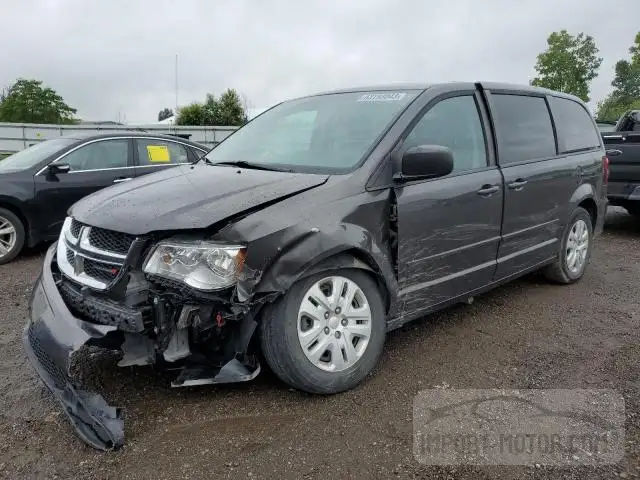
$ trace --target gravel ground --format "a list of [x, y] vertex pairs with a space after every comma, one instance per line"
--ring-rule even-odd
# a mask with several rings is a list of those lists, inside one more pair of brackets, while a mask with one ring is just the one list
[[[330, 397], [312, 396], [288, 389], [271, 374], [263, 372], [254, 383], [233, 386], [169, 389], [167, 377], [148, 368], [117, 369], [110, 357], [99, 357], [88, 377], [111, 404], [125, 407], [126, 446], [117, 452], [101, 453], [86, 446], [74, 435], [68, 423], [25, 359], [19, 337], [26, 319], [28, 295], [41, 267], [43, 250], [27, 253], [17, 262], [0, 267], [0, 311], [3, 315], [0, 331], [0, 478], [319, 478], [376, 477], [466, 479], [573, 478], [578, 479], [635, 478], [640, 476], [640, 281], [640, 224], [623, 212], [610, 212], [604, 234], [599, 239], [586, 276], [579, 284], [563, 287], [550, 285], [535, 274], [477, 298], [474, 304], [455, 307], [391, 333], [375, 375], [354, 391]], [[617, 465], [593, 467], [426, 467], [415, 462], [412, 451], [412, 401], [418, 390], [437, 387], [460, 388], [612, 388], [624, 396], [626, 403], [626, 456]]]

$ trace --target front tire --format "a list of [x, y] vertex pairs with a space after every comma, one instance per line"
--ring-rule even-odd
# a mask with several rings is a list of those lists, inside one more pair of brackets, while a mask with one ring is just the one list
[[375, 281], [366, 272], [350, 269], [342, 269], [329, 272], [323, 272], [301, 279], [276, 303], [266, 308], [261, 320], [260, 333], [261, 346], [266, 361], [277, 376], [292, 387], [314, 394], [332, 394], [348, 390], [359, 384], [373, 369], [379, 360], [386, 336], [386, 317], [381, 294]]
[[23, 224], [17, 216], [12, 212], [6, 209], [0, 208], [0, 265], [5, 264], [13, 260], [19, 254], [23, 247], [25, 242], [25, 232]]
[[640, 218], [640, 202], [634, 202], [626, 205], [625, 204], [625, 208], [629, 214], [637, 218]]
[[551, 280], [563, 284], [575, 283], [582, 278], [591, 255], [593, 244], [593, 235], [592, 218], [586, 210], [578, 206], [573, 212], [565, 229], [557, 257], [553, 264], [549, 265], [544, 271], [545, 276]]

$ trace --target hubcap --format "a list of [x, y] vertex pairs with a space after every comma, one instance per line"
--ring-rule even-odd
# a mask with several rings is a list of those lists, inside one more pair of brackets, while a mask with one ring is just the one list
[[16, 233], [14, 225], [7, 219], [1, 216], [0, 217], [0, 258], [6, 256], [9, 252], [13, 250], [16, 242]]
[[569, 271], [575, 274], [581, 272], [585, 265], [589, 244], [589, 235], [588, 228], [584, 220], [578, 220], [573, 225], [569, 233], [566, 246], [566, 264]]
[[300, 305], [297, 322], [298, 338], [303, 351], [313, 365], [323, 370], [333, 372], [344, 370], [354, 365], [364, 353], [368, 345], [371, 334], [371, 311], [366, 296], [356, 283], [344, 277], [332, 276], [318, 281], [306, 292]]

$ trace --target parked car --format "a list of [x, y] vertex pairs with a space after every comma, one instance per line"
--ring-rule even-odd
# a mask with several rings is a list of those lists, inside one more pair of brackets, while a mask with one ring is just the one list
[[617, 123], [613, 132], [603, 132], [602, 134], [610, 163], [610, 175], [608, 189], [609, 204], [623, 207], [632, 215], [640, 218], [640, 111], [631, 111], [624, 114]]
[[70, 364], [85, 343], [122, 351], [121, 366], [151, 364], [168, 365], [176, 371], [174, 387], [251, 380], [261, 371], [256, 351], [259, 347], [272, 370], [287, 384], [310, 393], [331, 394], [355, 387], [372, 371], [382, 352], [386, 332], [448, 305], [470, 301], [474, 296], [527, 273], [542, 269], [549, 279], [567, 285], [583, 277], [596, 236], [602, 229], [606, 206], [606, 159], [601, 137], [584, 103], [575, 97], [532, 87], [485, 83], [454, 83], [435, 85], [343, 90], [284, 102], [251, 121], [214, 148], [197, 164], [185, 165], [106, 189], [85, 198], [71, 208], [57, 243], [46, 254], [42, 276], [35, 286], [24, 342], [30, 361], [60, 402], [83, 440], [101, 449], [123, 444], [123, 421], [100, 395], [82, 390], [69, 375]]
[[65, 136], [41, 142], [8, 157], [0, 162], [0, 265], [12, 261], [25, 245], [33, 246], [41, 242], [55, 240], [58, 236], [68, 208], [79, 199], [102, 188], [175, 165], [194, 162], [210, 149], [196, 143], [170, 136], [128, 132], [86, 136]]

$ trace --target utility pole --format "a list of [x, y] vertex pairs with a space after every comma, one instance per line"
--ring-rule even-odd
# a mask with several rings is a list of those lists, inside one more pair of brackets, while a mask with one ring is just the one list
[[175, 59], [175, 101], [174, 120], [174, 124], [177, 117], [178, 113], [178, 54], [176, 54]]

